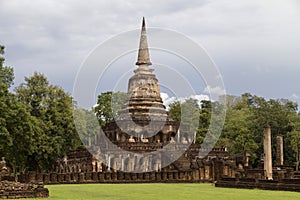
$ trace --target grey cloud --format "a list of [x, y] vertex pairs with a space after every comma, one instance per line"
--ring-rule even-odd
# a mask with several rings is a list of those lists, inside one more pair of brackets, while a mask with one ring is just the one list
[[[170, 0], [163, 1], [159, 0], [147, 1], [133, 0], [129, 1], [117, 0], [106, 1], [92, 0], [87, 1], [71, 0], [52, 1], [48, 0], [1, 0], [0, 5], [0, 43], [6, 46], [7, 63], [15, 68], [17, 82], [22, 81], [24, 75], [32, 74], [34, 70], [44, 72], [55, 83], [60, 84], [69, 91], [71, 91], [72, 81], [81, 63], [87, 55], [96, 45], [121, 32], [139, 28], [141, 17], [145, 15], [148, 26], [152, 26], [173, 29], [183, 33], [204, 46], [218, 65], [224, 77], [225, 86], [229, 93], [234, 93], [238, 94], [248, 90], [254, 93], [258, 92], [262, 94], [281, 97], [289, 96], [294, 92], [300, 91], [295, 75], [300, 73], [299, 68], [300, 58], [298, 54], [300, 46], [300, 10], [299, 2], [291, 0], [283, 1], [267, 1], [251, 0], [241, 1], [235, 0], [213, 1], [207, 0], [203, 1], [195, 0], [190, 1]], [[263, 84], [262, 74], [254, 71], [259, 68], [271, 70], [272, 77], [281, 77], [286, 81], [272, 83], [277, 89], [269, 88], [273, 85], [259, 85], [251, 81], [243, 80], [238, 76], [243, 73], [248, 74], [248, 78]], [[273, 78], [268, 79], [273, 82]]]

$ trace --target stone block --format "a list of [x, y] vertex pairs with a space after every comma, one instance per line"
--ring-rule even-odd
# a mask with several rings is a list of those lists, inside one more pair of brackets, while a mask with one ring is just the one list
[[92, 179], [92, 173], [90, 172], [85, 172], [85, 180], [87, 181], [91, 181]]
[[118, 172], [118, 180], [124, 180], [125, 176], [124, 178], [124, 172]]
[[173, 178], [174, 180], [178, 180], [178, 172], [173, 172]]
[[53, 183], [57, 183], [57, 174], [55, 173], [50, 173], [50, 182]]
[[144, 180], [144, 173], [138, 173], [138, 180]]
[[57, 179], [59, 183], [64, 183], [65, 181], [65, 174], [57, 174]]
[[131, 176], [130, 173], [124, 173], [125, 177], [125, 180], [131, 180]]
[[50, 178], [49, 174], [44, 174], [43, 176], [43, 180], [44, 184], [48, 184], [50, 180]]
[[92, 180], [96, 182], [98, 182], [99, 178], [98, 177], [98, 173], [97, 172], [93, 172], [92, 175]]
[[65, 182], [70, 183], [71, 179], [71, 175], [68, 173], [66, 174], [65, 175]]
[[173, 172], [167, 172], [168, 181], [169, 180], [173, 180]]
[[117, 181], [118, 180], [117, 177], [118, 179], [117, 172], [113, 172], [112, 175], [112, 179], [113, 181]]
[[84, 183], [85, 181], [85, 174], [83, 173], [79, 173], [79, 177], [78, 182], [80, 183]]
[[131, 179], [135, 181], [136, 179], [137, 181], [137, 173], [131, 173]]
[[156, 173], [154, 172], [150, 172], [150, 179], [151, 181], [155, 181], [156, 179]]
[[105, 180], [105, 176], [103, 172], [99, 172], [98, 175], [99, 181], [103, 183]]
[[167, 174], [168, 176], [167, 172], [161, 172], [162, 174], [162, 180], [168, 180], [168, 177]]
[[161, 172], [155, 172], [156, 177], [156, 181], [160, 182], [161, 180]]

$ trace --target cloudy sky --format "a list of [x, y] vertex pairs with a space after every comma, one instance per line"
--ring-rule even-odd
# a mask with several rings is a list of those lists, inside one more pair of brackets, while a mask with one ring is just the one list
[[[193, 0], [187, 1], [181, 0], [154, 0], [150, 1], [132, 0], [125, 1], [119, 0], [85, 0], [0, 0], [0, 43], [6, 47], [6, 64], [14, 67], [16, 79], [14, 84], [18, 85], [24, 80], [24, 76], [30, 76], [36, 71], [44, 73], [52, 84], [60, 85], [71, 94], [76, 75], [81, 65], [90, 53], [96, 46], [121, 33], [140, 28], [142, 15], [146, 17], [148, 27], [157, 27], [176, 31], [188, 37], [203, 47], [217, 66], [223, 79], [227, 94], [238, 95], [247, 92], [268, 98], [288, 98], [294, 101], [300, 102], [300, 2], [296, 0], [224, 0], [220, 1], [206, 0]], [[196, 91], [201, 95], [207, 88], [203, 87], [203, 91]], [[132, 60], [132, 70], [136, 60]], [[151, 38], [148, 39], [151, 47]], [[128, 65], [127, 60], [124, 64]]]

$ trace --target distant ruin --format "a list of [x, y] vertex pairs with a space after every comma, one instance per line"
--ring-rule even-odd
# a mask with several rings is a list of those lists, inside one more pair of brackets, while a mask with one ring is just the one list
[[259, 167], [255, 169], [251, 169], [245, 168], [242, 176], [234, 178], [224, 177], [224, 176], [216, 183], [216, 187], [240, 188], [257, 189], [273, 190], [294, 191], [300, 192], [300, 172], [294, 171], [293, 167], [283, 165], [283, 139], [282, 135], [277, 135], [276, 140], [276, 165], [272, 166], [271, 140], [271, 128], [268, 124], [264, 128], [264, 159], [263, 166]]
[[10, 176], [10, 169], [6, 166], [6, 162], [3, 156], [2, 161], [0, 161], [0, 199], [8, 199], [29, 198], [45, 198], [49, 197], [49, 193], [48, 189], [44, 188], [44, 184], [42, 183], [37, 184], [29, 183], [24, 183], [16, 182], [14, 181], [14, 177]]

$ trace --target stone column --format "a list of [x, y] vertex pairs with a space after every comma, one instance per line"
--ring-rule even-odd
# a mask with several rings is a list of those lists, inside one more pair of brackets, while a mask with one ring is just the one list
[[276, 140], [276, 165], [279, 166], [283, 166], [284, 162], [283, 157], [284, 152], [283, 154], [283, 136], [281, 135], [277, 135]]
[[178, 128], [177, 137], [177, 143], [180, 143], [181, 142], [180, 137], [180, 130]]
[[108, 159], [108, 170], [106, 171], [110, 171], [111, 167], [111, 158], [109, 154]]
[[272, 174], [272, 159], [271, 142], [271, 127], [268, 125], [267, 124], [264, 128], [264, 166], [265, 176], [268, 180], [272, 180], [273, 179]]

